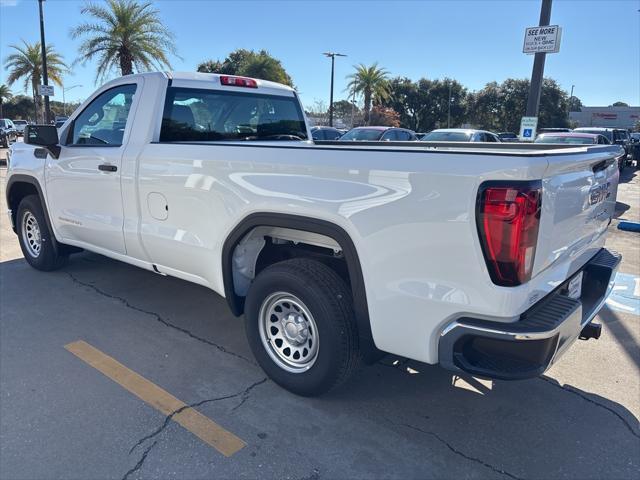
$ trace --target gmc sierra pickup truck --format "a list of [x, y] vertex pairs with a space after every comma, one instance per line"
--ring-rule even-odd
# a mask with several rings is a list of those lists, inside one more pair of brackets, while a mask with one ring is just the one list
[[578, 338], [598, 338], [601, 329], [592, 321], [611, 291], [620, 256], [605, 249], [605, 234], [614, 211], [618, 179], [615, 161], [620, 147], [495, 144], [484, 146], [450, 143], [313, 143], [295, 90], [270, 82], [241, 77], [194, 73], [147, 73], [122, 77], [99, 88], [61, 127], [27, 126], [25, 141], [11, 148], [6, 191], [9, 215], [27, 262], [40, 271], [60, 268], [71, 253], [85, 249], [155, 272], [203, 285], [225, 297], [233, 314], [244, 315], [247, 339], [259, 364], [276, 383], [300, 395], [320, 395], [347, 379], [362, 362], [372, 362], [385, 352], [483, 377], [517, 380], [542, 374]]

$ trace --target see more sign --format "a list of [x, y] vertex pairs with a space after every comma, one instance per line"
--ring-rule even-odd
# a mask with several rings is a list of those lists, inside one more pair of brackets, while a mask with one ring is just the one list
[[525, 36], [524, 40], [523, 53], [531, 54], [540, 53], [558, 53], [560, 46], [560, 42], [562, 29], [557, 25], [551, 25], [547, 26], [528, 27], [525, 31]]

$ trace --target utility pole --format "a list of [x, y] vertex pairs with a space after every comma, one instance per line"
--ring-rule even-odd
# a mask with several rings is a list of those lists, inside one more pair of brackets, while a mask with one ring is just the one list
[[[46, 51], [45, 34], [44, 27], [43, 4], [43, 0], [38, 0], [39, 6], [40, 29], [41, 43], [42, 69], [42, 79], [44, 85], [48, 85], [48, 79], [47, 64]], [[44, 119], [44, 123], [48, 124], [51, 120], [51, 115], [49, 97], [45, 95], [44, 98], [44, 104], [45, 110]]]
[[329, 126], [333, 126], [333, 100], [334, 78], [334, 65], [336, 56], [343, 57], [348, 56], [340, 53], [330, 52], [324, 52], [323, 55], [331, 58], [331, 77], [330, 90], [329, 113]]
[[[546, 53], [535, 53], [534, 63], [531, 77], [529, 94], [527, 102], [526, 115], [528, 117], [537, 117], [539, 108], [540, 98], [544, 72]], [[540, 12], [539, 26], [548, 26], [550, 23], [552, 0], [542, 0], [541, 13]]]

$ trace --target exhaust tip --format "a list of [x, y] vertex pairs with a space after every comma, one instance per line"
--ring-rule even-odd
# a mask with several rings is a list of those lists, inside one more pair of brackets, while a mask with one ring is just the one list
[[602, 325], [591, 322], [584, 327], [579, 335], [579, 339], [584, 340], [588, 340], [592, 338], [598, 340], [601, 335]]

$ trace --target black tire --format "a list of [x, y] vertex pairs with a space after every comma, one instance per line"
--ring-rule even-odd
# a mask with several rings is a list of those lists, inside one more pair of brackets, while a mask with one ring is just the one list
[[[30, 195], [23, 198], [18, 207], [16, 218], [16, 228], [22, 252], [27, 262], [37, 270], [46, 271], [56, 270], [64, 265], [68, 257], [60, 252], [60, 248], [48, 226], [48, 222], [41, 204], [40, 199], [37, 195]], [[39, 252], [34, 255], [34, 248], [28, 245], [27, 234], [28, 229], [25, 225], [25, 220], [30, 214], [34, 219], [39, 230], [40, 240]]]
[[2, 142], [2, 146], [3, 148], [7, 148], [9, 147], [9, 143], [8, 136], [5, 135], [5, 136]]
[[[353, 310], [351, 293], [342, 278], [330, 268], [318, 261], [299, 258], [277, 263], [266, 268], [256, 277], [249, 290], [245, 306], [245, 325], [248, 341], [255, 357], [260, 365], [270, 378], [284, 388], [296, 394], [304, 396], [315, 396], [325, 393], [346, 381], [358, 367], [361, 361], [358, 337]], [[264, 302], [276, 292], [285, 292], [293, 295], [303, 303], [312, 315], [318, 331], [318, 348], [314, 363], [305, 371], [292, 373], [276, 363], [263, 342], [260, 331], [260, 312]]]

